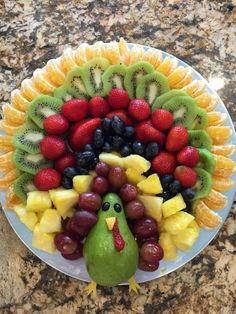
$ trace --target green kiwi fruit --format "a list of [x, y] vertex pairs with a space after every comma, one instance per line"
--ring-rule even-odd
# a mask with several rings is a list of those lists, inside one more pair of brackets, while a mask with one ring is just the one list
[[197, 107], [196, 112], [196, 116], [194, 120], [192, 126], [191, 124], [191, 129], [205, 129], [207, 127], [208, 123], [208, 117], [205, 110], [201, 108]]
[[83, 81], [85, 85], [86, 89], [88, 93], [91, 97], [99, 95], [100, 96], [106, 96], [106, 92], [105, 91], [103, 82], [102, 77], [105, 71], [109, 66], [110, 65], [106, 58], [97, 57], [99, 58], [94, 58], [90, 61], [87, 62], [82, 68], [83, 68], [81, 72], [82, 74]]
[[63, 85], [55, 89], [53, 93], [53, 97], [59, 98], [60, 99], [64, 102], [72, 99], [73, 98], [72, 94], [68, 92], [67, 88], [63, 83]]
[[161, 73], [156, 71], [152, 72], [152, 73], [145, 75], [141, 77], [137, 80], [136, 95], [137, 98], [141, 98], [143, 99], [151, 106], [153, 105], [157, 97], [164, 93], [168, 92], [169, 90], [168, 78]]
[[45, 95], [39, 95], [29, 104], [28, 111], [29, 116], [33, 121], [35, 123], [42, 129], [43, 129], [43, 123], [44, 119], [54, 114], [59, 114], [61, 111], [61, 107], [63, 103], [63, 101], [57, 98], [51, 96]]
[[201, 168], [212, 174], [215, 168], [216, 163], [213, 155], [210, 151], [204, 148], [198, 148], [199, 153], [200, 157], [200, 159], [197, 165], [197, 167]]
[[124, 80], [126, 73], [126, 66], [122, 64], [118, 64], [116, 65], [112, 65], [107, 68], [102, 76], [103, 85], [104, 85], [105, 94], [107, 95], [111, 89], [115, 88], [119, 88], [124, 89]]
[[172, 98], [178, 96], [188, 96], [188, 94], [181, 90], [175, 89], [173, 89], [163, 94], [156, 99], [152, 107], [152, 112], [153, 112], [157, 109], [162, 108], [162, 106]]
[[187, 128], [189, 128], [192, 124], [196, 116], [196, 108], [197, 110], [196, 104], [193, 98], [189, 96], [177, 96], [172, 98], [167, 102], [163, 105], [163, 109], [165, 109], [171, 112], [173, 116], [174, 120], [174, 125], [181, 125]]
[[86, 89], [84, 81], [82, 77], [83, 71], [83, 67], [76, 66], [72, 70], [71, 69], [67, 75], [65, 83], [63, 84], [65, 87], [67, 92], [76, 98], [83, 98], [88, 99], [89, 97], [89, 95]]
[[206, 171], [204, 169], [198, 168], [194, 168], [195, 172], [196, 170], [197, 177], [197, 181], [196, 183], [192, 188], [195, 193], [193, 200], [200, 199], [206, 197], [209, 193], [211, 189], [212, 185], [212, 179], [211, 174], [210, 174]]
[[136, 96], [136, 91], [138, 79], [154, 71], [153, 65], [148, 62], [144, 61], [139, 61], [127, 67], [127, 71], [124, 82], [125, 88], [128, 92], [129, 96], [130, 99], [134, 99]]
[[204, 148], [208, 150], [211, 150], [212, 142], [211, 138], [209, 136], [206, 132], [207, 131], [201, 130], [192, 130], [188, 131], [188, 145], [193, 146], [197, 148]]
[[47, 167], [51, 167], [52, 166], [52, 162], [48, 160], [41, 154], [30, 154], [20, 149], [16, 149], [13, 155], [13, 161], [18, 169], [23, 171], [34, 175], [40, 170]]
[[15, 181], [13, 187], [15, 194], [25, 203], [27, 199], [27, 193], [33, 191], [37, 190], [37, 189], [34, 184], [34, 176], [30, 174], [26, 173], [24, 173], [18, 177]]

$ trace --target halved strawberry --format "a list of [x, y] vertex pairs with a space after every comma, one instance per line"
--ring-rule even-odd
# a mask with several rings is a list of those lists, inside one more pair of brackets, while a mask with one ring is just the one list
[[145, 143], [156, 142], [161, 146], [163, 146], [165, 141], [165, 135], [160, 131], [154, 128], [153, 124], [152, 126], [151, 120], [147, 120], [138, 124], [135, 129], [136, 129], [136, 138], [141, 141]]

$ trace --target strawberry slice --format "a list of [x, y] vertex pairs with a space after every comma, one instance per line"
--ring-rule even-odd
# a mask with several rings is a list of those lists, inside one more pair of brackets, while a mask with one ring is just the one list
[[145, 143], [156, 142], [161, 146], [163, 146], [165, 141], [165, 135], [161, 132], [159, 130], [155, 129], [151, 122], [151, 120], [147, 120], [138, 124], [135, 129], [136, 129], [136, 138], [141, 141]]
[[92, 142], [93, 133], [94, 133], [96, 129], [100, 126], [101, 120], [100, 118], [92, 118], [94, 119], [89, 119], [79, 123], [72, 127], [73, 132], [70, 133], [69, 140], [70, 146], [75, 150], [81, 150], [87, 144], [91, 144]]

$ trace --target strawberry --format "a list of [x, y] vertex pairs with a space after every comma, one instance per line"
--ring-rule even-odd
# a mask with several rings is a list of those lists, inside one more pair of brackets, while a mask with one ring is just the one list
[[106, 117], [112, 119], [115, 115], [119, 117], [124, 123], [126, 125], [131, 125], [133, 124], [132, 121], [129, 116], [127, 111], [123, 109], [119, 109], [121, 110], [114, 110], [107, 114]]
[[108, 103], [103, 97], [99, 96], [94, 96], [89, 102], [89, 110], [90, 114], [94, 117], [98, 117], [102, 118], [106, 116], [107, 112], [108, 114], [110, 110], [110, 107]]
[[141, 141], [145, 143], [156, 142], [161, 146], [165, 145], [164, 144], [165, 139], [165, 135], [161, 132], [153, 127], [151, 120], [147, 120], [138, 124], [135, 129], [136, 131], [136, 138]]
[[152, 113], [151, 121], [154, 126], [155, 127], [159, 130], [163, 131], [169, 129], [173, 123], [173, 118], [172, 114], [168, 111], [164, 109], [158, 109]]
[[83, 121], [83, 122], [78, 123], [77, 127], [73, 128], [73, 132], [71, 132], [69, 138], [69, 142], [71, 146], [74, 150], [81, 150], [87, 144], [91, 144], [92, 142], [93, 134], [98, 127], [100, 126], [101, 120], [100, 118], [91, 118], [93, 119], [88, 119]]
[[174, 172], [176, 165], [176, 163], [175, 156], [171, 153], [165, 151], [161, 151], [152, 161], [151, 163], [152, 165], [152, 170], [157, 173], [161, 175], [171, 174]]
[[59, 114], [54, 114], [45, 119], [43, 123], [44, 128], [47, 132], [48, 134], [53, 135], [60, 135], [67, 131], [68, 127], [69, 129], [69, 125], [68, 121], [63, 115]]
[[76, 162], [75, 157], [73, 153], [66, 153], [57, 160], [56, 161], [54, 165], [55, 169], [61, 173], [63, 173], [64, 169], [67, 167], [71, 167], [75, 166]]
[[124, 108], [128, 106], [129, 100], [128, 92], [120, 88], [115, 88], [110, 91], [108, 97], [108, 101], [109, 105], [113, 108], [119, 109]]
[[190, 187], [194, 186], [197, 180], [197, 175], [195, 171], [191, 168], [186, 166], [179, 166], [175, 169], [174, 173], [174, 177], [178, 180], [179, 180], [182, 186], [188, 188], [186, 187]]
[[37, 173], [34, 178], [34, 183], [38, 190], [43, 191], [47, 191], [51, 189], [54, 189], [60, 186], [61, 180], [61, 175], [59, 172], [52, 168], [44, 168]]
[[129, 103], [128, 107], [128, 111], [130, 115], [132, 118], [137, 120], [140, 121], [144, 120], [148, 118], [151, 112], [150, 107], [146, 101], [142, 99], [134, 99]]
[[64, 141], [59, 137], [55, 135], [51, 135], [44, 137], [40, 144], [40, 149], [43, 156], [50, 160], [55, 160], [57, 159], [65, 153], [66, 149], [66, 145]]
[[81, 99], [77, 98], [79, 99], [73, 99], [65, 102], [62, 106], [61, 110], [63, 115], [70, 121], [79, 121], [83, 119], [87, 116], [88, 112], [88, 104], [86, 100], [85, 99]]
[[188, 140], [188, 133], [186, 128], [182, 126], [173, 126], [175, 127], [171, 128], [167, 136], [166, 143], [166, 149], [171, 152], [176, 152], [180, 150], [187, 144]]
[[184, 165], [189, 167], [193, 167], [196, 166], [199, 161], [200, 157], [197, 148], [190, 146], [185, 146], [185, 147], [181, 149], [177, 156], [177, 160], [179, 164]]

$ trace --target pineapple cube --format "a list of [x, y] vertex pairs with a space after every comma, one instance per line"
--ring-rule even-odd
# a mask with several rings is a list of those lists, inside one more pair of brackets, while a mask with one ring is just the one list
[[160, 222], [162, 218], [162, 206], [163, 198], [155, 196], [145, 195], [137, 195], [137, 199], [143, 203], [145, 207], [145, 214], [150, 216], [154, 218], [157, 222]]
[[37, 212], [43, 211], [46, 209], [51, 208], [52, 203], [50, 197], [49, 193], [46, 191], [32, 191], [27, 194], [27, 201], [26, 206], [27, 210]]
[[143, 192], [149, 194], [158, 194], [163, 192], [163, 190], [162, 186], [160, 182], [159, 176], [157, 174], [153, 174], [149, 176], [144, 180], [142, 181], [137, 184], [138, 188]]
[[99, 156], [99, 160], [106, 163], [110, 166], [119, 166], [123, 168], [124, 166], [124, 158], [121, 157], [116, 155], [117, 154], [107, 153], [101, 153]]
[[159, 243], [162, 248], [164, 252], [164, 260], [169, 261], [175, 261], [177, 256], [177, 250], [175, 245], [170, 234], [163, 232], [160, 234]]
[[20, 221], [24, 224], [26, 225], [26, 227], [32, 231], [33, 231], [36, 224], [37, 224], [38, 220], [37, 214], [35, 212], [31, 212], [29, 211], [27, 212], [23, 215], [20, 217]]
[[126, 169], [129, 168], [135, 169], [137, 172], [141, 174], [145, 172], [150, 169], [151, 164], [150, 162], [141, 156], [134, 154], [132, 154], [128, 156], [124, 158], [123, 157], [124, 162], [124, 166]]
[[162, 211], [164, 218], [165, 218], [174, 214], [177, 212], [182, 210], [182, 209], [186, 208], [186, 205], [183, 198], [181, 194], [179, 193], [174, 197], [168, 200], [162, 204]]
[[54, 238], [55, 234], [53, 233], [49, 233], [41, 232], [40, 229], [39, 224], [37, 224], [34, 229], [33, 234], [32, 246], [48, 253], [55, 253], [56, 249], [54, 242]]
[[78, 203], [78, 198], [79, 194], [73, 189], [71, 189], [65, 190], [67, 189], [63, 190], [55, 191], [53, 193], [52, 199], [53, 197], [53, 203], [61, 216], [63, 216], [74, 206]]
[[200, 228], [196, 221], [197, 220], [193, 220], [188, 226], [188, 228], [192, 228], [198, 235], [200, 232]]
[[177, 234], [172, 236], [172, 238], [177, 248], [185, 252], [189, 251], [197, 239], [200, 232], [200, 229], [197, 225], [198, 229], [197, 230], [196, 225], [193, 227], [189, 226], [193, 223], [197, 223], [194, 221], [192, 221], [186, 229], [181, 231]]
[[14, 211], [19, 218], [24, 215], [27, 211], [24, 205], [25, 204], [17, 204], [19, 205], [15, 205], [13, 208]]
[[73, 186], [76, 191], [80, 194], [80, 193], [89, 192], [90, 190], [91, 183], [93, 179], [93, 176], [91, 175], [78, 175], [73, 178]]
[[183, 211], [179, 212], [178, 212], [173, 215], [170, 216], [164, 220], [163, 228], [164, 228], [166, 232], [172, 235], [176, 235], [177, 234], [181, 231], [187, 228], [188, 225], [194, 220], [194, 216], [191, 215]]
[[146, 177], [142, 175], [134, 169], [132, 168], [128, 168], [126, 171], [127, 181], [132, 184], [136, 184], [135, 185], [142, 181], [146, 179]]
[[40, 221], [39, 225], [39, 229], [41, 233], [49, 233], [60, 232], [62, 228], [61, 223], [61, 217], [57, 210], [53, 209], [47, 209], [43, 214]]
[[71, 218], [74, 214], [76, 210], [73, 208], [71, 208], [71, 209], [67, 211], [63, 216], [62, 214], [62, 218], [65, 219], [68, 217]]

